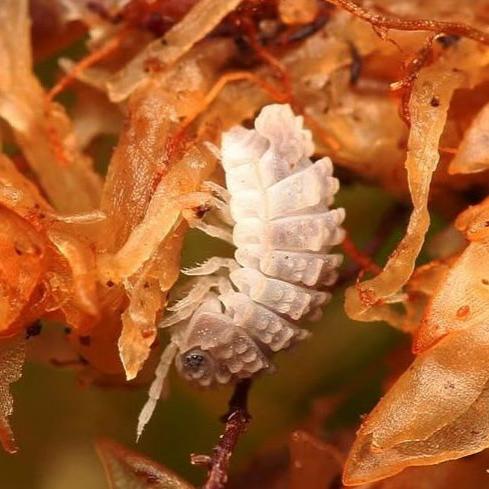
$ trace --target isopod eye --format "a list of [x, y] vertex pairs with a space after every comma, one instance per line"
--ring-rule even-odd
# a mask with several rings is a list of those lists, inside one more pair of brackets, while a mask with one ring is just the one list
[[205, 356], [201, 353], [195, 352], [189, 352], [184, 356], [183, 363], [186, 369], [193, 371], [197, 371], [205, 365], [206, 360]]
[[182, 354], [177, 360], [177, 364], [182, 374], [189, 379], [198, 381], [201, 383], [205, 382], [205, 379], [211, 379], [214, 370], [213, 366], [213, 362], [208, 353], [205, 352], [197, 348], [194, 348]]

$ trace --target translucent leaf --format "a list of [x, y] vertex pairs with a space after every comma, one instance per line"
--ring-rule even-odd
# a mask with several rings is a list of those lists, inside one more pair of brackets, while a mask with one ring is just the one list
[[348, 483], [357, 484], [387, 477], [410, 465], [428, 465], [456, 458], [485, 449], [489, 444], [489, 426], [485, 412], [488, 402], [487, 384], [489, 377], [489, 327], [486, 321], [469, 328], [453, 331], [417, 357], [411, 366], [399, 379], [362, 424], [350, 454], [345, 470], [345, 478]]
[[[123, 247], [114, 256], [109, 256], [104, 266], [108, 266], [111, 279], [116, 281], [123, 278], [130, 301], [129, 307], [123, 316], [123, 328], [119, 344], [120, 353], [129, 380], [135, 377], [149, 354], [149, 349], [156, 336], [156, 315], [163, 307], [163, 302], [167, 293], [178, 278], [180, 263], [180, 254], [186, 225], [181, 224], [184, 208], [195, 208], [204, 203], [205, 195], [196, 192], [214, 169], [217, 160], [208, 152], [203, 152], [195, 145], [181, 160], [175, 164], [163, 178], [149, 203], [147, 211], [142, 222], [135, 227]], [[197, 199], [190, 197], [194, 191]]]
[[242, 0], [201, 0], [189, 11], [182, 21], [178, 23], [166, 33], [163, 39], [157, 39], [152, 42], [108, 82], [110, 99], [117, 102], [125, 99], [140, 85], [148, 79], [145, 63], [147, 59], [152, 59], [164, 69], [170, 67], [196, 43], [206, 36], [224, 17], [237, 7]]
[[415, 481], [416, 489], [441, 489], [482, 488], [487, 487], [489, 476], [486, 469], [489, 465], [489, 452], [486, 451], [480, 454], [454, 461], [444, 463], [432, 466], [419, 467], [411, 468], [396, 476], [374, 485], [375, 489], [413, 489], [413, 481]]
[[427, 307], [416, 335], [414, 347], [415, 351], [424, 351], [443, 336], [460, 329], [466, 329], [488, 321], [489, 315], [487, 304], [489, 297], [489, 274], [489, 241], [471, 243], [456, 261], [442, 281]]
[[387, 449], [383, 450], [374, 446], [372, 441], [373, 433], [369, 433], [362, 427], [351, 451], [345, 467], [344, 478], [346, 485], [356, 485], [381, 479], [394, 475], [409, 466], [437, 464], [448, 460], [457, 459], [483, 450], [489, 447], [489, 420], [486, 414], [489, 407], [489, 390], [486, 386], [480, 395], [466, 411], [462, 413], [455, 419], [423, 440], [406, 441]]
[[450, 173], [473, 173], [486, 170], [489, 166], [489, 104], [487, 104], [478, 113], [465, 133], [462, 141], [460, 144], [456, 155], [450, 164]]
[[476, 453], [489, 447], [489, 424], [486, 412], [489, 405], [489, 328], [486, 313], [488, 295], [487, 262], [488, 239], [486, 227], [489, 200], [487, 200], [463, 213], [456, 221], [457, 228], [465, 233], [471, 242], [446, 273], [444, 280], [438, 284], [416, 337], [415, 348], [422, 352], [379, 403], [360, 428], [345, 468], [345, 480], [350, 484], [359, 484], [387, 477], [413, 465], [430, 465]]
[[409, 300], [405, 304], [405, 308], [406, 312], [404, 320], [403, 330], [413, 333], [418, 332], [427, 307], [432, 297], [445, 279], [449, 269], [449, 265], [448, 261], [433, 261], [416, 269], [406, 286], [406, 291], [409, 296]]
[[32, 60], [28, 4], [27, 0], [3, 0], [0, 11], [0, 22], [3, 27], [0, 33], [0, 117], [7, 121], [13, 131], [16, 141], [39, 180], [49, 199], [59, 211], [78, 212], [96, 208], [100, 199], [101, 183], [100, 177], [94, 172], [90, 159], [81, 153], [73, 134], [71, 123], [62, 107], [56, 103], [47, 105], [45, 92], [32, 71]]
[[489, 217], [489, 198], [481, 203], [469, 208], [457, 217], [455, 224], [456, 228], [463, 233], [469, 241], [469, 245], [453, 263], [434, 292], [423, 317], [415, 338], [414, 350], [419, 352], [428, 348], [435, 342], [445, 335], [460, 329], [467, 329], [486, 321], [487, 313], [487, 301], [489, 297], [489, 278], [488, 255], [489, 234], [487, 228], [487, 224]]
[[118, 343], [120, 355], [129, 380], [135, 377], [142, 367], [150, 352], [150, 348], [156, 336], [156, 327], [157, 313], [163, 309], [163, 303], [170, 289], [177, 280], [180, 270], [180, 254], [187, 225], [181, 224], [177, 230], [167, 239], [163, 241], [157, 252], [149, 262], [145, 264], [142, 271], [138, 276], [133, 286], [127, 288], [130, 301], [129, 305], [122, 317], [123, 327]]
[[10, 334], [17, 320], [20, 324], [25, 324], [22, 317], [40, 281], [45, 269], [45, 244], [32, 226], [4, 207], [0, 207], [0, 335]]
[[469, 48], [466, 44], [453, 55], [439, 58], [438, 61], [420, 71], [415, 81], [409, 104], [411, 122], [406, 163], [409, 187], [414, 208], [404, 237], [390, 257], [381, 273], [374, 278], [355, 285], [347, 290], [345, 308], [349, 316], [355, 319], [364, 321], [385, 320], [398, 327], [402, 327], [402, 321], [398, 314], [387, 303], [394, 299], [411, 275], [414, 269], [416, 259], [422, 247], [430, 222], [428, 210], [428, 197], [432, 176], [437, 166], [439, 158], [438, 148], [440, 137], [445, 126], [449, 105], [454, 91], [466, 82], [461, 66], [472, 67], [481, 65], [484, 61], [478, 57], [468, 55]]
[[97, 450], [104, 466], [105, 470], [111, 489], [192, 489], [192, 486], [181, 479], [168, 469], [140, 454], [130, 450], [110, 440], [102, 440], [97, 442]]
[[0, 442], [6, 452], [13, 453], [17, 452], [17, 448], [13, 434], [9, 424], [8, 417], [13, 413], [13, 400], [10, 391], [10, 385], [20, 379], [25, 358], [25, 341], [21, 336], [13, 339], [4, 339], [0, 340]]

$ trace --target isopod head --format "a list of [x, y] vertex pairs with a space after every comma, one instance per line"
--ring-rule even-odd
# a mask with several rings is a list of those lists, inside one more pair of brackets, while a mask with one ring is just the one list
[[210, 354], [198, 348], [193, 348], [178, 355], [176, 359], [176, 364], [179, 371], [183, 377], [190, 381], [195, 381], [203, 385], [209, 385], [213, 382], [215, 375], [215, 363]]

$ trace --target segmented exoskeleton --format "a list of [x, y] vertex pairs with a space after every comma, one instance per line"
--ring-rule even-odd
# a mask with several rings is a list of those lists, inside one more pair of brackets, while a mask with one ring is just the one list
[[228, 240], [236, 246], [235, 259], [213, 257], [199, 267], [184, 271], [187, 275], [198, 276], [190, 293], [168, 309], [174, 313], [163, 320], [161, 327], [172, 327], [171, 342], [163, 354], [148, 402], [140, 418], [147, 420], [159, 395], [170, 364], [175, 356], [177, 368], [184, 377], [203, 386], [226, 383], [251, 376], [271, 367], [270, 358], [272, 353], [286, 348], [307, 336], [308, 332], [296, 325], [301, 318], [316, 319], [321, 315], [321, 308], [331, 297], [324, 289], [335, 282], [342, 255], [328, 253], [331, 247], [340, 243], [345, 235], [341, 225], [345, 216], [344, 209], [329, 209], [340, 183], [332, 175], [332, 162], [327, 156], [313, 163], [310, 159], [314, 149], [310, 131], [304, 129], [302, 117], [294, 115], [289, 105], [270, 105], [263, 108], [255, 122], [255, 129], [248, 130], [240, 126], [233, 128], [222, 135], [221, 158], [225, 174], [227, 190], [211, 182], [207, 189], [219, 197], [217, 209], [222, 221], [216, 226], [202, 220], [197, 227], [212, 235]]

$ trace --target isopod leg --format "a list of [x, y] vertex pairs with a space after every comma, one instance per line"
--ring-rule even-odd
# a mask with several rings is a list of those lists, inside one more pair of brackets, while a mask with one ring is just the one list
[[191, 227], [198, 229], [202, 231], [211, 237], [215, 237], [231, 244], [233, 244], [232, 232], [227, 226], [223, 225], [215, 225], [207, 223], [203, 221], [198, 221], [193, 223]]
[[164, 350], [155, 372], [155, 378], [150, 386], [148, 399], [139, 416], [137, 431], [137, 441], [140, 438], [145, 426], [151, 418], [157, 403], [163, 391], [166, 379], [172, 362], [178, 351], [177, 345], [171, 342]]
[[238, 268], [238, 264], [236, 262], [233, 258], [212, 257], [200, 265], [192, 268], [181, 270], [185, 275], [198, 276], [210, 275], [213, 274], [222, 268], [226, 268], [232, 270]]

